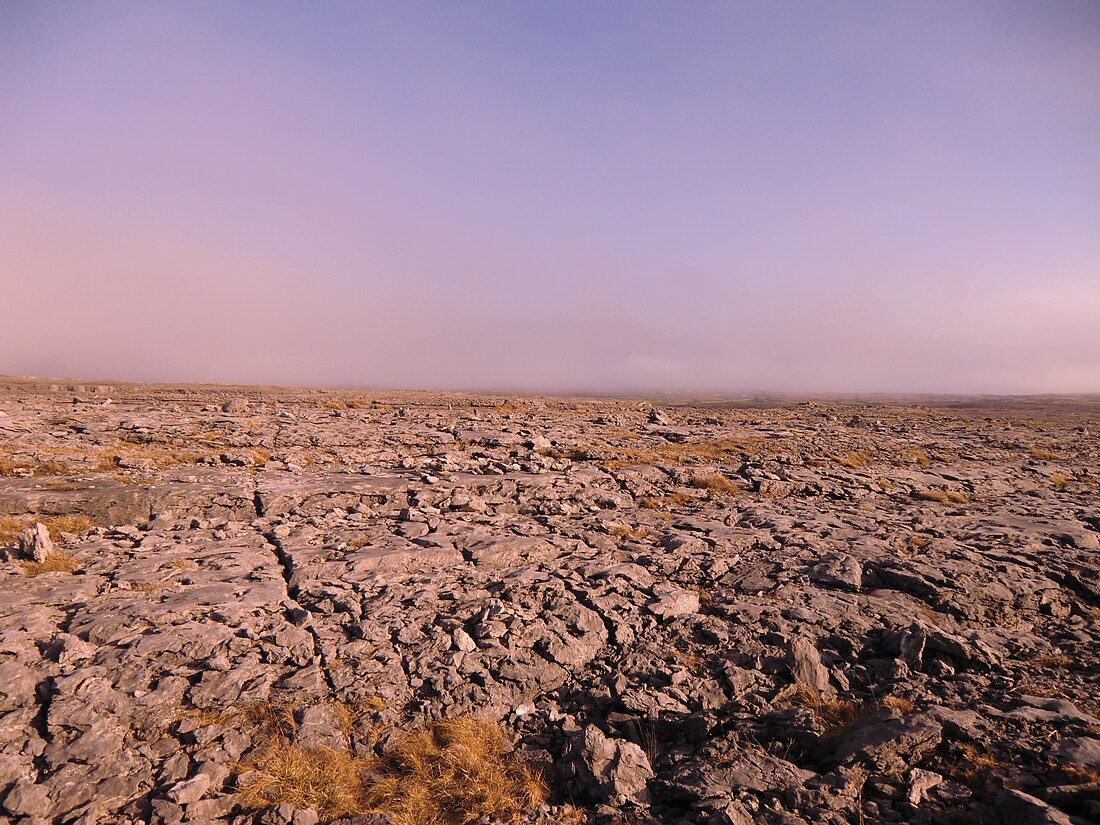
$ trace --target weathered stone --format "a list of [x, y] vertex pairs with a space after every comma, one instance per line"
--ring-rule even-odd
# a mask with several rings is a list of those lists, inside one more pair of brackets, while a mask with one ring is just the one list
[[614, 804], [632, 803], [645, 804], [649, 802], [648, 781], [655, 775], [644, 751], [634, 743], [608, 738], [595, 726], [589, 725], [573, 740], [573, 761], [583, 788], [597, 799]]
[[49, 534], [48, 528], [43, 523], [37, 523], [24, 529], [18, 536], [19, 547], [24, 556], [38, 563], [44, 562], [55, 550]]
[[795, 683], [807, 687], [826, 698], [832, 698], [836, 694], [829, 682], [829, 673], [823, 664], [819, 652], [813, 642], [803, 637], [796, 637], [789, 642], [787, 656], [787, 663]]

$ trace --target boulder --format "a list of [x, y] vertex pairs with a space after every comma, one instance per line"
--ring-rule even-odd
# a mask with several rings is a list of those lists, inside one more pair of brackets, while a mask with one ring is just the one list
[[21, 552], [27, 557], [38, 563], [44, 562], [48, 556], [54, 552], [53, 544], [50, 538], [48, 529], [43, 523], [37, 523], [24, 529], [18, 536], [18, 541]]

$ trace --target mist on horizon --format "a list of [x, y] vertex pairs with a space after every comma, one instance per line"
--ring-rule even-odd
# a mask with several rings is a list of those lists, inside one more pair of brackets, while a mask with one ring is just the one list
[[289, 3], [43, 3], [12, 0], [0, 6], [0, 280], [6, 310], [0, 328], [0, 374], [176, 381], [569, 392], [714, 392], [1076, 393], [1100, 391], [1100, 10], [1095, 2], [599, 4]]

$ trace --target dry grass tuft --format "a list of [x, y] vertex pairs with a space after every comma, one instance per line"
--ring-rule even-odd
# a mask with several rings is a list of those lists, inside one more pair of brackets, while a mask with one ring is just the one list
[[1028, 663], [1033, 667], [1043, 667], [1066, 668], [1071, 667], [1078, 662], [1074, 658], [1064, 654], [1047, 654], [1031, 658]]
[[825, 457], [843, 467], [850, 469], [859, 469], [874, 463], [874, 458], [869, 451], [864, 450], [862, 451], [850, 451], [843, 454], [838, 454], [828, 453]]
[[826, 700], [814, 689], [796, 682], [776, 696], [776, 700], [785, 700], [794, 706], [806, 708], [812, 712], [816, 721], [823, 729], [820, 739], [825, 740], [837, 739], [852, 729], [877, 709], [874, 705], [845, 699]]
[[691, 486], [705, 490], [713, 495], [728, 496], [735, 496], [741, 492], [741, 488], [723, 475], [715, 473], [711, 474], [697, 475], [691, 479]]
[[45, 574], [57, 572], [64, 573], [73, 573], [79, 569], [79, 565], [75, 558], [68, 554], [55, 552], [46, 558], [44, 562], [22, 561], [20, 564], [28, 577], [34, 577]]
[[39, 522], [45, 524], [53, 540], [57, 541], [62, 533], [80, 534], [96, 526], [90, 518], [82, 514], [53, 516], [30, 516], [18, 519], [8, 516], [0, 516], [0, 544], [12, 543], [20, 532], [27, 527]]
[[649, 535], [649, 531], [644, 527], [632, 527], [622, 524], [613, 524], [608, 528], [608, 532], [611, 536], [621, 538], [629, 538], [639, 540], [644, 538]]
[[927, 453], [919, 449], [911, 449], [902, 451], [902, 459], [904, 463], [917, 466], [922, 468], [926, 468], [930, 466], [932, 462]]
[[118, 470], [123, 460], [148, 460], [150, 469], [159, 469], [182, 465], [194, 465], [204, 458], [203, 453], [180, 449], [170, 444], [155, 445], [151, 444], [139, 444], [118, 439], [114, 448], [102, 453], [97, 464], [99, 470], [107, 472]]
[[914, 491], [913, 496], [920, 500], [942, 503], [953, 503], [964, 504], [969, 503], [970, 498], [961, 492], [946, 490], [930, 489]]
[[55, 461], [34, 459], [30, 460], [13, 460], [10, 455], [0, 454], [0, 477], [45, 476], [58, 476], [68, 474], [69, 470], [66, 466]]
[[969, 743], [962, 746], [960, 759], [956, 761], [955, 776], [965, 784], [973, 788], [988, 788], [991, 784], [990, 774], [1001, 766], [1000, 762], [993, 756], [987, 752], [981, 751], [974, 745]]
[[1089, 767], [1056, 762], [1050, 762], [1049, 767], [1063, 778], [1067, 784], [1085, 784], [1100, 783], [1100, 771]]
[[810, 710], [818, 724], [824, 729], [819, 738], [824, 741], [830, 741], [838, 739], [852, 730], [865, 720], [883, 708], [890, 708], [903, 715], [911, 713], [914, 707], [913, 703], [900, 697], [889, 696], [877, 701], [858, 701], [846, 699], [825, 699], [816, 691], [808, 686], [796, 683], [783, 690], [776, 698]]
[[[198, 711], [211, 722], [259, 721], [266, 731], [270, 744], [251, 761], [241, 766], [239, 789], [241, 804], [255, 809], [285, 802], [300, 808], [313, 808], [324, 821], [358, 814], [385, 813], [395, 825], [466, 825], [484, 817], [518, 823], [521, 810], [542, 804], [547, 799], [547, 787], [538, 771], [514, 757], [498, 724], [469, 718], [442, 720], [406, 734], [385, 757], [361, 757], [328, 748], [304, 749], [288, 743], [294, 728], [293, 712], [288, 706], [263, 703], [222, 714]], [[343, 707], [345, 727], [349, 731], [361, 717], [380, 706], [365, 699], [362, 707]]]
[[637, 499], [638, 506], [647, 509], [659, 511], [669, 507], [677, 507], [698, 501], [696, 497], [684, 492], [676, 491], [661, 497], [641, 497]]
[[484, 817], [494, 817], [515, 822], [521, 809], [541, 805], [547, 798], [547, 787], [538, 771], [508, 755], [504, 736], [497, 724], [468, 718], [440, 721], [412, 733], [400, 742], [389, 756], [374, 761], [370, 768], [375, 777], [367, 790], [368, 808], [388, 813], [397, 825], [421, 825], [425, 823], [465, 824]]
[[166, 589], [172, 586], [170, 582], [132, 582], [129, 589], [134, 592], [151, 592]]
[[671, 656], [674, 661], [694, 675], [700, 675], [706, 673], [706, 659], [696, 652], [688, 650], [683, 650], [674, 647], [671, 651]]
[[1058, 454], [1049, 450], [1031, 446], [1028, 451], [1028, 455], [1033, 459], [1043, 461], [1053, 461], [1059, 458]]
[[905, 698], [893, 696], [887, 696], [880, 700], [879, 704], [883, 707], [891, 708], [904, 716], [910, 714], [914, 708], [913, 702]]
[[240, 803], [246, 807], [261, 808], [276, 803], [289, 803], [297, 808], [312, 809], [324, 820], [362, 813], [369, 809], [363, 775], [368, 763], [347, 753], [327, 748], [306, 750], [280, 740], [269, 746], [256, 761], [253, 769], [242, 775], [239, 791]]

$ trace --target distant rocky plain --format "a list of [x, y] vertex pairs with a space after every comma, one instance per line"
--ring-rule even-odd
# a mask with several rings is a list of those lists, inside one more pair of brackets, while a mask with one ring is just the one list
[[101, 385], [0, 378], [0, 822], [107, 823], [389, 821], [389, 815], [310, 806], [264, 771], [263, 754], [275, 734], [288, 754], [378, 758], [407, 732], [439, 719], [476, 718], [500, 726], [513, 758], [538, 767], [546, 799], [495, 817], [509, 822], [634, 824], [1100, 823], [1100, 399], [602, 399], [171, 385]]

